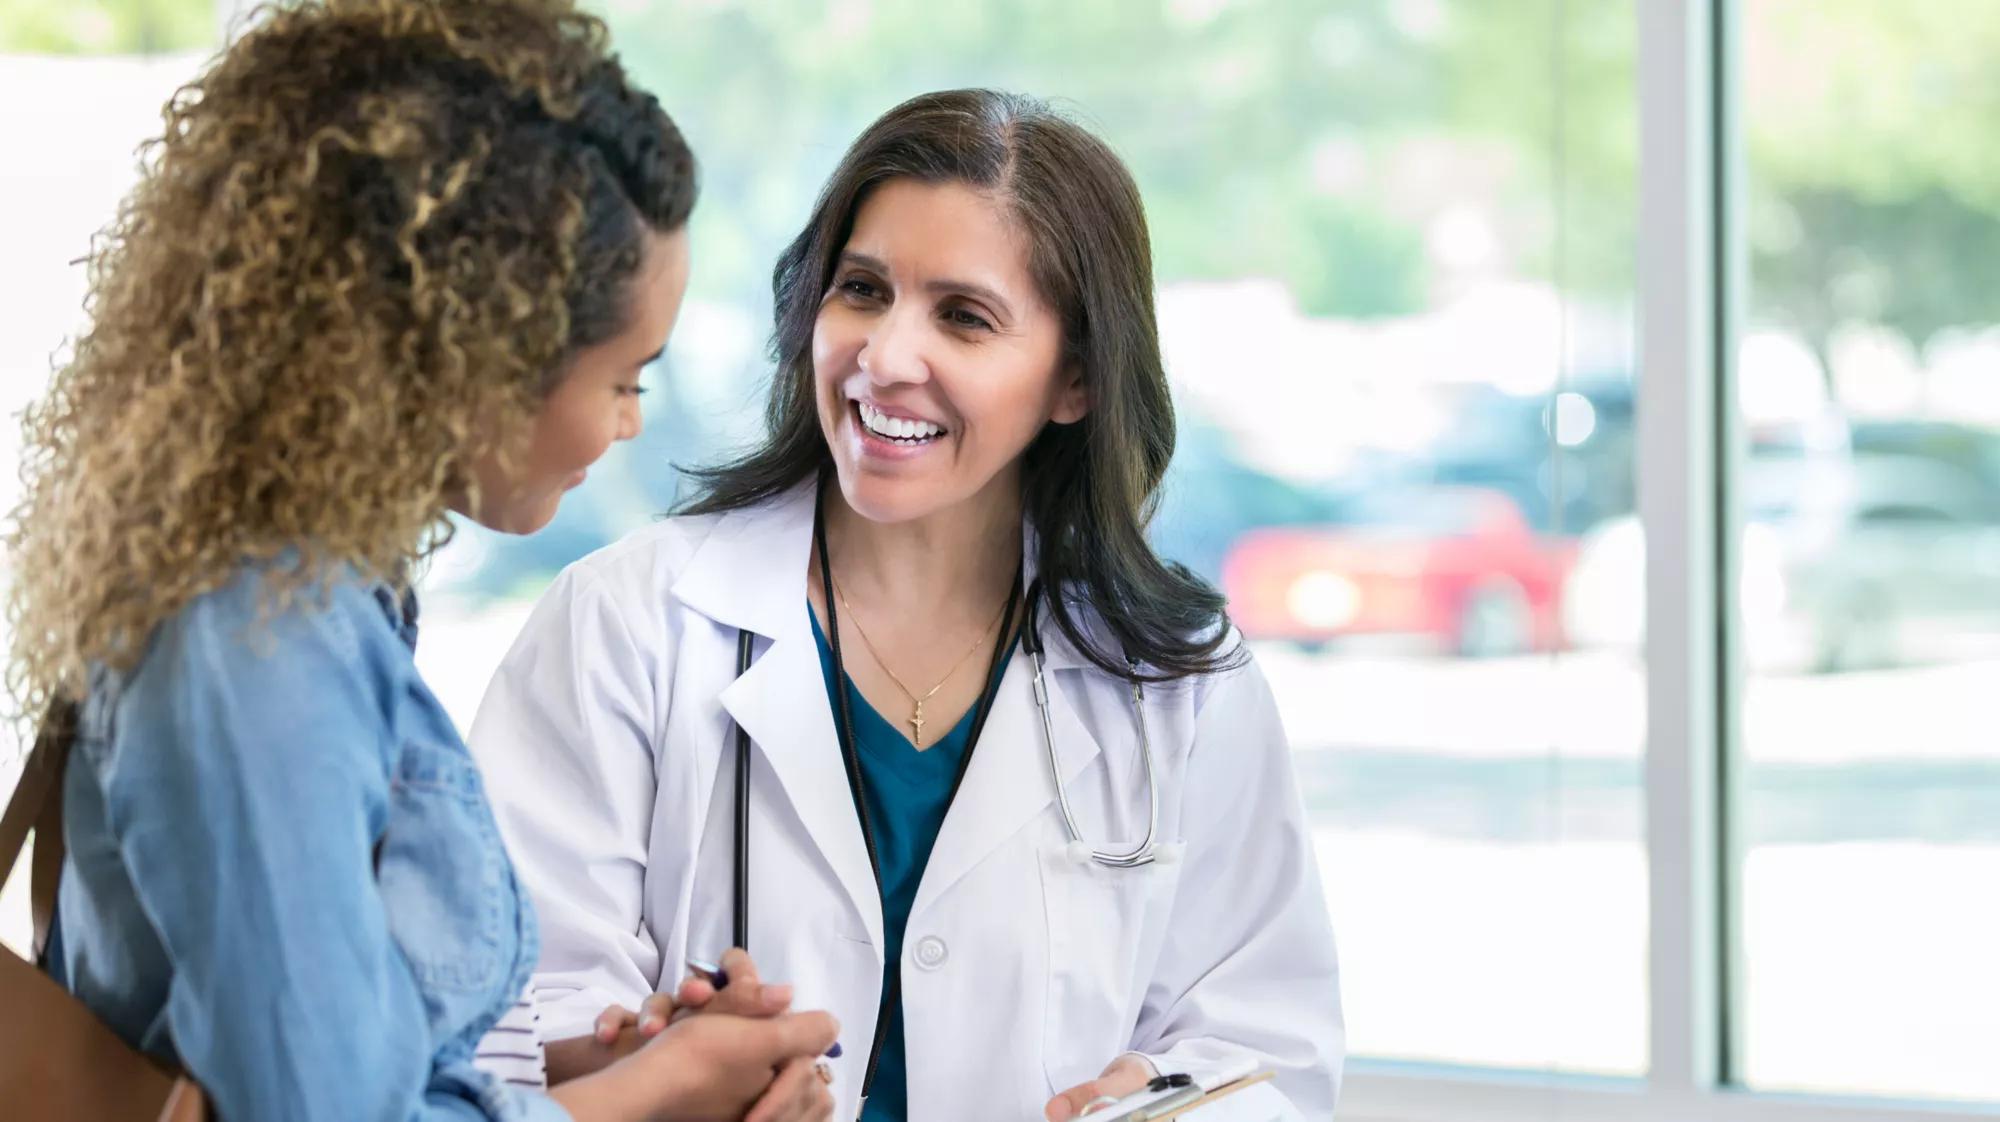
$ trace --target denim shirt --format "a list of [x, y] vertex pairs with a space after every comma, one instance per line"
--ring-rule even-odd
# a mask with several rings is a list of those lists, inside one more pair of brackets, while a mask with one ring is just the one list
[[476, 1042], [522, 992], [538, 955], [534, 918], [503, 848], [476, 768], [450, 719], [416, 673], [414, 604], [350, 579], [301, 593], [279, 613], [263, 605], [261, 569], [249, 569], [160, 624], [131, 672], [95, 674], [64, 783], [67, 850], [50, 971], [129, 1043], [192, 1074], [226, 1120], [568, 1119], [552, 1099], [513, 1088], [472, 1066]]

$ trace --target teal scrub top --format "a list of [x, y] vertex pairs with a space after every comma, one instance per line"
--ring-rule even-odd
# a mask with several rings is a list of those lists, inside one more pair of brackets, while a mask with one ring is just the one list
[[[947, 812], [952, 786], [969, 741], [977, 704], [946, 735], [919, 752], [900, 730], [908, 723], [895, 724], [872, 708], [850, 678], [845, 683], [870, 822], [873, 827], [886, 940], [884, 986], [900, 963], [906, 925], [926, 865]], [[907, 1093], [903, 1014], [899, 1003], [889, 1011], [889, 1023], [873, 1087], [861, 1117], [863, 1122], [907, 1122]], [[827, 636], [808, 605], [829, 702], [838, 723], [834, 663]], [[1013, 650], [1011, 642], [987, 686], [990, 690], [1003, 675]]]

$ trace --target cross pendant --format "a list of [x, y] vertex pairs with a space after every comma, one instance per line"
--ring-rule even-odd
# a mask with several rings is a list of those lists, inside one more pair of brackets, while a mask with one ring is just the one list
[[922, 735], [922, 729], [925, 722], [923, 715], [923, 702], [918, 700], [913, 717], [908, 721], [913, 727], [913, 742], [915, 747], [921, 748], [923, 744]]

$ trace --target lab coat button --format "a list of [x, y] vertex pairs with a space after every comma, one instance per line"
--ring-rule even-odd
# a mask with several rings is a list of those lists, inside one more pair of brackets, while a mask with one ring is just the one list
[[915, 959], [918, 965], [925, 970], [936, 970], [947, 961], [949, 953], [947, 945], [943, 940], [933, 935], [923, 937], [916, 946]]

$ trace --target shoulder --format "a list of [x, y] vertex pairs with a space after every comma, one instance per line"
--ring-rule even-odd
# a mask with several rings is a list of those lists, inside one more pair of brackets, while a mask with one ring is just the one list
[[334, 666], [389, 668], [409, 663], [408, 651], [396, 632], [394, 600], [377, 594], [377, 587], [343, 565], [310, 575], [293, 576], [287, 567], [291, 561], [239, 565], [221, 585], [194, 598], [159, 625], [139, 666], [142, 672], [149, 668], [223, 672], [246, 669], [279, 676], [293, 663], [306, 662], [321, 670]]
[[597, 586], [620, 595], [662, 592], [672, 586], [721, 525], [745, 512], [729, 512], [720, 514], [670, 516], [658, 520], [580, 558], [565, 568], [563, 576], [572, 581]]
[[1275, 719], [1275, 701], [1263, 668], [1239, 631], [1231, 624], [1220, 648], [1225, 663], [1220, 669], [1187, 679], [1194, 698], [1193, 703], [1197, 717], [1214, 710], [1224, 710], [1249, 716], [1246, 708], [1268, 713]]
[[809, 489], [796, 489], [756, 504], [724, 512], [669, 516], [635, 531], [569, 565], [557, 581], [570, 595], [603, 594], [625, 611], [646, 614], [660, 613], [688, 585], [743, 579], [792, 545], [802, 546], [809, 538], [812, 508]]
[[[1217, 698], [1226, 701], [1244, 694], [1269, 693], [1268, 686], [1252, 651], [1235, 625], [1226, 623], [1217, 651], [1218, 667], [1211, 671], [1148, 684], [1147, 692], [1166, 704], [1189, 707], [1198, 714]], [[1107, 651], [1120, 649], [1118, 640], [1100, 611], [1082, 595], [1069, 594], [1064, 597], [1072, 620], [1092, 647]], [[1044, 617], [1041, 626], [1053, 657], [1088, 669], [1092, 675], [1114, 683], [1117, 679], [1090, 660], [1079, 647]], [[1137, 666], [1141, 673], [1157, 674], [1157, 668], [1143, 661]]]
[[192, 600], [157, 626], [138, 662], [125, 674], [108, 678], [99, 717], [85, 719], [107, 760], [121, 760], [116, 773], [141, 786], [163, 782], [162, 776], [270, 776], [275, 781], [295, 781], [297, 765], [324, 766], [328, 751], [373, 768], [381, 766], [397, 700], [417, 675], [408, 649], [372, 584], [343, 568], [299, 584], [268, 563], [237, 568], [226, 582]]
[[1198, 722], [1213, 722], [1223, 713], [1230, 713], [1230, 719], [1254, 716], [1253, 710], [1275, 709], [1267, 679], [1253, 652], [1234, 625], [1229, 625], [1217, 650], [1217, 669], [1168, 681], [1155, 688], [1183, 700]]

